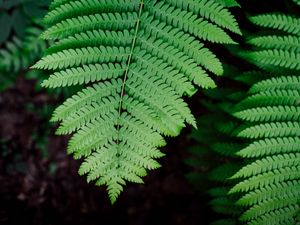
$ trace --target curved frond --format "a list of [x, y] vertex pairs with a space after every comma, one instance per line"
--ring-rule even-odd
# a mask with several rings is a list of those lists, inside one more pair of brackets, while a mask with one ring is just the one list
[[99, 185], [106, 185], [111, 201], [114, 202], [127, 182], [143, 183], [142, 177], [146, 175], [146, 171], [160, 167], [156, 159], [164, 155], [158, 149], [166, 144], [162, 136], [177, 136], [186, 123], [196, 127], [196, 121], [183, 97], [194, 95], [198, 87], [213, 88], [217, 86], [210, 75], [223, 75], [223, 68], [221, 62], [207, 46], [206, 42], [226, 44], [235, 44], [227, 31], [241, 34], [235, 19], [226, 6], [236, 5], [235, 1], [191, 0], [186, 1], [180, 0], [135, 0], [131, 1], [119, 0], [53, 0], [48, 14], [44, 20], [50, 27], [40, 36], [44, 39], [55, 41], [47, 51], [45, 56], [35, 64], [34, 68], [52, 71], [49, 77], [42, 85], [49, 88], [66, 87], [83, 84], [84, 89], [68, 99], [54, 111], [52, 121], [61, 121], [57, 134], [73, 134], [69, 142], [68, 151], [76, 158], [83, 158], [84, 161], [80, 168], [80, 174], [86, 174], [88, 181], [94, 181]]
[[297, 224], [297, 210], [299, 213], [300, 191], [299, 185], [300, 179], [300, 139], [300, 119], [299, 97], [300, 91], [299, 68], [299, 55], [300, 19], [293, 16], [281, 14], [265, 14], [251, 17], [250, 22], [262, 27], [269, 28], [268, 35], [262, 35], [249, 39], [248, 43], [252, 48], [248, 51], [240, 55], [262, 70], [262, 74], [267, 73], [267, 77], [263, 76], [259, 79], [247, 78], [248, 82], [254, 81], [247, 97], [236, 106], [233, 115], [243, 123], [236, 131], [236, 135], [248, 144], [235, 154], [245, 159], [245, 165], [230, 178], [237, 182], [229, 192], [231, 194], [238, 194], [242, 196], [236, 201], [238, 205], [246, 207], [239, 219], [248, 225], [255, 225], [268, 224], [273, 225], [286, 224], [290, 225]]

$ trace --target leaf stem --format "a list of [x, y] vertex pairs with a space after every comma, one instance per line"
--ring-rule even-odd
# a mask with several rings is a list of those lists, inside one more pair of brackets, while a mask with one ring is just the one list
[[137, 36], [141, 20], [140, 22], [140, 19], [141, 17], [144, 4], [144, 0], [141, 0], [140, 6], [139, 8], [139, 12], [137, 20], [135, 29], [135, 33], [133, 39], [130, 52], [127, 63], [121, 90], [119, 103], [118, 112], [117, 134], [117, 144], [119, 144], [120, 140], [120, 120], [122, 111], [123, 99], [125, 93], [125, 89], [127, 78], [128, 78], [129, 68], [131, 64], [133, 52], [136, 44]]

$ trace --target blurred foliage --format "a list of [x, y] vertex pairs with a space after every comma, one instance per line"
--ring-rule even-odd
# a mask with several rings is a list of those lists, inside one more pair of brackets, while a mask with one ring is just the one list
[[0, 34], [0, 91], [2, 91], [14, 82], [16, 76], [27, 71], [30, 66], [40, 57], [47, 46], [46, 42], [37, 38], [43, 30], [43, 26], [41, 20], [47, 10], [50, 0], [0, 0], [0, 25], [1, 29]]
[[26, 28], [33, 25], [34, 22], [40, 18], [46, 13], [47, 7], [51, 0], [0, 0], [0, 23], [2, 30], [0, 34], [0, 44], [4, 43], [9, 39], [10, 35], [15, 35], [19, 37], [24, 37]]
[[244, 144], [234, 136], [234, 130], [240, 125], [239, 121], [233, 118], [231, 112], [234, 108], [235, 103], [239, 101], [245, 94], [245, 90], [247, 90], [247, 83], [239, 81], [247, 75], [235, 68], [225, 65], [225, 71], [224, 75], [219, 82], [226, 83], [226, 87], [222, 87], [215, 89], [206, 90], [203, 97], [199, 103], [206, 111], [197, 119], [198, 130], [194, 129], [191, 135], [194, 145], [187, 149], [191, 155], [186, 161], [189, 166], [191, 166], [191, 171], [187, 174], [187, 178], [199, 193], [208, 193], [211, 198], [209, 205], [213, 211], [221, 215], [222, 219], [216, 218], [214, 224], [224, 224], [236, 225], [237, 218], [241, 213], [242, 209], [233, 204], [239, 196], [238, 194], [229, 196], [227, 193], [234, 184], [229, 178], [243, 165], [242, 161], [237, 158], [235, 154]]

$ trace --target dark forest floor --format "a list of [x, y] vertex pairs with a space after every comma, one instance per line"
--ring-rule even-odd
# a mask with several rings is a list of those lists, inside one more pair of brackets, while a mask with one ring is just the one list
[[197, 195], [188, 183], [184, 175], [188, 170], [183, 160], [186, 155], [186, 138], [179, 138], [170, 140], [168, 146], [163, 150], [168, 156], [160, 160], [163, 168], [150, 172], [145, 179], [145, 185], [129, 185], [119, 199], [115, 205], [111, 206], [107, 197], [105, 189], [96, 187], [92, 184], [87, 184], [84, 177], [80, 177], [77, 173], [79, 163], [66, 154], [67, 137], [59, 137], [54, 135], [54, 128], [49, 125], [48, 119], [57, 102], [50, 98], [47, 93], [35, 91], [35, 82], [19, 78], [14, 86], [0, 94], [0, 225], [15, 225], [19, 224], [26, 225], [97, 225], [101, 224], [108, 225], [112, 224], [133, 225], [185, 225], [208, 224], [213, 218], [209, 210], [207, 197]]

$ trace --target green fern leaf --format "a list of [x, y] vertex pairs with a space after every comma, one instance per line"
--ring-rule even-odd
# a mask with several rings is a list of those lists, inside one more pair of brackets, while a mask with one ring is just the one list
[[236, 173], [235, 174], [232, 178], [243, 178], [248, 177], [255, 176], [259, 174], [278, 169], [286, 167], [291, 167], [296, 166], [300, 164], [300, 154], [296, 153], [297, 154], [290, 153], [292, 154], [286, 154], [271, 156], [269, 156], [265, 158], [257, 160], [249, 165], [245, 166]]
[[270, 79], [265, 80], [253, 85], [249, 92], [252, 93], [257, 93], [262, 91], [279, 90], [284, 90], [288, 89], [295, 90], [300, 90], [300, 77], [298, 76], [284, 76], [280, 77], [274, 77]]
[[239, 137], [250, 138], [254, 139], [257, 138], [262, 138], [269, 137], [267, 138], [274, 137], [282, 137], [295, 136], [295, 137], [300, 135], [300, 126], [299, 122], [292, 122], [288, 121], [290, 122], [277, 122], [261, 124], [252, 126], [245, 129], [239, 132], [238, 135]]
[[[51, 5], [52, 10], [44, 17], [44, 22], [49, 25], [54, 25], [54, 24], [71, 17], [75, 17], [83, 15], [88, 15], [92, 13], [94, 14], [99, 13], [104, 13], [113, 11], [115, 12], [134, 11], [138, 10], [138, 6], [140, 2], [139, 0], [128, 1], [112, 0], [113, 1], [102, 0], [98, 1], [94, 0], [78, 0], [76, 1], [62, 1], [59, 3], [54, 4], [55, 2]], [[106, 7], [103, 7], [104, 3]]]
[[283, 14], [262, 14], [264, 15], [252, 16], [254, 17], [249, 17], [249, 20], [256, 25], [264, 27], [269, 28], [280, 30], [282, 31], [300, 36], [300, 26], [299, 28], [300, 19], [292, 16], [290, 16]]
[[297, 224], [297, 220], [294, 217], [294, 216], [299, 210], [300, 209], [298, 205], [292, 205], [285, 207], [271, 212], [263, 215], [254, 220], [252, 220], [247, 224], [252, 225], [268, 224], [285, 225], [292, 225]]
[[276, 210], [284, 208], [288, 206], [289, 205], [293, 205], [297, 204], [297, 199], [295, 199], [295, 196], [291, 194], [289, 194], [285, 196], [281, 196], [277, 199], [274, 199], [264, 202], [258, 204], [252, 207], [245, 212], [240, 219], [240, 220], [245, 221], [251, 220], [255, 218], [260, 218], [258, 217], [263, 216], [268, 213], [273, 212]]
[[[206, 123], [200, 123], [208, 128], [206, 132], [198, 132], [197, 140], [200, 144], [201, 149], [213, 150], [222, 156], [213, 155], [217, 168], [209, 175], [212, 180], [222, 184], [222, 188], [214, 188], [209, 193], [214, 197], [210, 204], [214, 211], [224, 214], [231, 219], [219, 220], [216, 224], [231, 224], [264, 225], [293, 225], [299, 223], [300, 201], [300, 108], [300, 82], [299, 78], [300, 66], [299, 44], [300, 30], [300, 19], [296, 17], [282, 14], [264, 14], [248, 18], [252, 23], [267, 29], [261, 29], [260, 35], [249, 38], [247, 42], [248, 51], [238, 48], [232, 48], [236, 55], [252, 64], [252, 70], [236, 75], [236, 70], [227, 75], [224, 83], [232, 88], [225, 90], [207, 91], [207, 96], [213, 101], [202, 104], [213, 114], [205, 117]], [[243, 93], [234, 81], [239, 81], [243, 83], [243, 88], [250, 86], [248, 93]], [[236, 159], [237, 155], [242, 158], [242, 162]], [[210, 139], [206, 136], [215, 136]], [[238, 217], [239, 221], [234, 219]]]
[[267, 201], [271, 199], [275, 199], [279, 197], [284, 198], [289, 195], [294, 196], [295, 200], [299, 195], [300, 185], [300, 181], [289, 181], [285, 183], [272, 184], [261, 189], [254, 190], [248, 193], [238, 200], [237, 203], [239, 205], [246, 206], [255, 205], [262, 202]]
[[278, 184], [276, 183], [286, 182], [290, 180], [299, 180], [300, 178], [300, 166], [296, 166], [298, 167], [286, 167], [271, 171], [251, 177], [239, 183], [232, 188], [229, 192], [230, 193], [245, 192], [256, 189], [261, 188], [268, 186], [272, 184]]
[[234, 113], [235, 116], [246, 121], [255, 122], [263, 122], [284, 121], [300, 121], [300, 107], [288, 106], [265, 106], [267, 107], [263, 107], [248, 109]]
[[289, 52], [291, 51], [272, 49], [274, 50], [264, 50], [245, 53], [244, 52], [244, 57], [250, 62], [251, 62], [260, 67], [263, 69], [267, 69], [277, 67], [285, 69], [289, 69], [300, 70], [300, 53], [296, 52]]
[[287, 137], [279, 138], [281, 137], [277, 138], [274, 138], [266, 139], [255, 141], [246, 147], [236, 153], [238, 155], [245, 158], [253, 158], [271, 155], [289, 153], [296, 152], [300, 152], [300, 138], [298, 137]]
[[0, 70], [4, 72], [16, 72], [29, 67], [41, 56], [43, 51], [47, 48], [47, 43], [42, 40], [37, 40], [37, 38], [42, 32], [40, 28], [34, 27], [30, 27], [26, 29], [25, 34], [26, 36], [22, 39], [15, 37], [10, 41], [6, 43], [4, 48], [0, 50]]
[[296, 36], [277, 36], [273, 35], [275, 36], [261, 36], [254, 38], [249, 39], [248, 42], [250, 44], [257, 47], [265, 49], [274, 49], [292, 51], [299, 52], [300, 50], [300, 38]]
[[258, 93], [250, 96], [241, 101], [237, 107], [237, 108], [242, 109], [247, 109], [256, 107], [279, 106], [298, 106], [299, 104], [300, 93], [296, 90], [283, 89], [280, 89], [276, 90], [270, 90]]
[[202, 41], [227, 44], [235, 43], [226, 32], [230, 31], [240, 34], [236, 21], [225, 6], [212, 0], [165, 1], [149, 0], [130, 1], [120, 0], [53, 0], [48, 14], [44, 20], [50, 27], [40, 36], [45, 39], [57, 41], [47, 51], [45, 56], [33, 68], [53, 71], [48, 79], [43, 82], [43, 86], [51, 88], [79, 85], [87, 86], [67, 100], [54, 111], [52, 121], [61, 121], [57, 134], [73, 134], [68, 145], [68, 151], [76, 158], [85, 158], [78, 173], [87, 176], [88, 181], [96, 181], [96, 185], [106, 185], [111, 202], [115, 202], [127, 182], [143, 183], [142, 178], [146, 175], [146, 171], [160, 166], [155, 159], [164, 156], [158, 149], [166, 144], [162, 136], [177, 136], [186, 123], [196, 127], [196, 122], [187, 105], [183, 100], [183, 95], [192, 96], [197, 90], [196, 86], [204, 88], [212, 88], [216, 86], [208, 74], [222, 75], [223, 69], [221, 62], [215, 55]]

